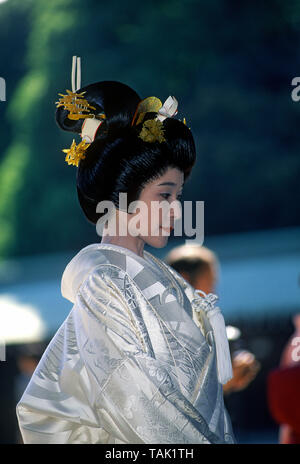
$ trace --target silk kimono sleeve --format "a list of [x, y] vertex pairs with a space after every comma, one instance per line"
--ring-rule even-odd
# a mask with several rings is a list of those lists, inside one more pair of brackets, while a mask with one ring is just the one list
[[145, 322], [134, 313], [131, 299], [135, 298], [137, 305], [145, 303], [127, 272], [113, 265], [102, 264], [92, 271], [79, 288], [72, 311], [49, 345], [17, 407], [17, 414], [24, 443], [163, 443], [222, 443], [221, 439], [211, 431], [201, 414], [184, 395], [175, 376], [166, 363], [155, 358]]

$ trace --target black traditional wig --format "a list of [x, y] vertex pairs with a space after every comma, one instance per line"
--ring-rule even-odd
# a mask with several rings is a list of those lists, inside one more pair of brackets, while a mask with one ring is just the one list
[[[77, 190], [79, 202], [88, 221], [95, 225], [103, 213], [96, 213], [96, 206], [100, 201], [111, 200], [117, 209], [119, 205], [119, 192], [127, 193], [127, 205], [138, 199], [141, 191], [147, 183], [164, 174], [169, 167], [175, 167], [184, 173], [184, 182], [189, 176], [196, 159], [195, 143], [190, 129], [180, 120], [173, 118], [166, 118], [163, 122], [165, 142], [146, 142], [139, 137], [143, 122], [148, 119], [155, 119], [157, 113], [147, 113], [143, 121], [137, 125], [131, 126], [132, 121], [141, 98], [135, 91], [125, 84], [115, 81], [103, 81], [80, 88], [77, 93], [86, 92], [83, 97], [97, 110], [92, 110], [96, 114], [103, 112], [107, 116], [97, 132], [95, 139], [85, 151], [85, 158], [80, 160], [77, 171]], [[67, 117], [69, 112], [62, 107], [56, 109], [56, 120], [60, 128], [70, 132], [80, 133], [84, 119], [72, 120]]]

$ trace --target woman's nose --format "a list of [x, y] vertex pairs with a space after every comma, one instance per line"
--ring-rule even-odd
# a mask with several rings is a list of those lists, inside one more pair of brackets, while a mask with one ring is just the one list
[[182, 216], [182, 207], [180, 201], [176, 200], [174, 202], [173, 200], [170, 210], [170, 218], [174, 221], [180, 219]]

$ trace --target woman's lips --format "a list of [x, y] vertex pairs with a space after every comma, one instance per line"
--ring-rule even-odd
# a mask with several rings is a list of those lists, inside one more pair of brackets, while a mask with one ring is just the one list
[[165, 228], [161, 226], [160, 227], [161, 229], [168, 233], [172, 233], [171, 232], [173, 229], [172, 225], [170, 228]]

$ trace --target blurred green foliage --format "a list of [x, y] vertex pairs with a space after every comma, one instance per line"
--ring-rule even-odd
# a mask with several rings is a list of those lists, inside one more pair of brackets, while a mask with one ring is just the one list
[[109, 2], [69, 0], [35, 1], [9, 0], [0, 5], [1, 75], [7, 82], [7, 102], [1, 102], [0, 179], [0, 257], [14, 256], [79, 248], [100, 239], [95, 228], [85, 220], [76, 198], [76, 168], [66, 164], [61, 149], [70, 147], [73, 134], [63, 132], [55, 125], [54, 114], [58, 93], [70, 87], [71, 55], [82, 56], [82, 85], [102, 80], [119, 80], [133, 87], [141, 97], [156, 95], [164, 101], [169, 95], [175, 95], [179, 102], [178, 118], [185, 117], [196, 138], [198, 160], [190, 181], [186, 185], [183, 200], [205, 200], [205, 234], [217, 234], [257, 229], [299, 225], [299, 173], [300, 169], [299, 140], [300, 104], [291, 99], [291, 79], [300, 74], [300, 4], [295, 1], [266, 0], [262, 2], [227, 0], [198, 1], [194, 0], [177, 0], [120, 2], [115, 0]]

